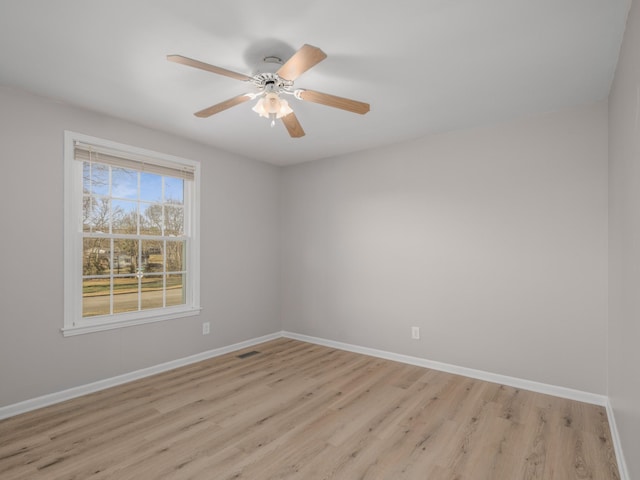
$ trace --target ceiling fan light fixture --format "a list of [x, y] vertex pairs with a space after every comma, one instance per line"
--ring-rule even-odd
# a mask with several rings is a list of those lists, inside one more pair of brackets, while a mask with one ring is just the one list
[[275, 120], [283, 117], [289, 114], [293, 111], [286, 100], [280, 98], [276, 92], [270, 92], [260, 98], [256, 104], [252, 109], [262, 117], [271, 119], [272, 127], [275, 123]]

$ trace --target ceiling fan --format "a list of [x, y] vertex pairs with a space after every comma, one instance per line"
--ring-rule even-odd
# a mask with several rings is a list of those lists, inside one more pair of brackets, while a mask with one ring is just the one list
[[325, 105], [360, 114], [366, 114], [370, 109], [370, 104], [307, 89], [294, 89], [294, 81], [302, 74], [326, 58], [326, 54], [319, 48], [305, 44], [284, 63], [278, 57], [266, 57], [264, 62], [282, 64], [275, 73], [258, 73], [252, 76], [241, 74], [180, 55], [168, 55], [167, 60], [207, 71], [249, 83], [259, 90], [254, 93], [245, 93], [229, 99], [195, 113], [197, 117], [205, 118], [250, 100], [259, 99], [253, 110], [261, 116], [271, 120], [271, 127], [275, 124], [275, 119], [281, 119], [288, 131], [291, 137], [297, 138], [302, 137], [305, 133], [296, 116], [283, 95], [292, 95], [297, 99]]

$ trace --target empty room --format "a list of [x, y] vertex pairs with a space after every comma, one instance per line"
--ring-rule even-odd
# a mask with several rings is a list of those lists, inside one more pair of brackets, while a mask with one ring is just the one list
[[3, 279], [0, 290], [0, 476], [1, 480], [176, 479], [640, 480], [640, 0], [492, 0], [308, 1], [0, 0], [0, 128]]

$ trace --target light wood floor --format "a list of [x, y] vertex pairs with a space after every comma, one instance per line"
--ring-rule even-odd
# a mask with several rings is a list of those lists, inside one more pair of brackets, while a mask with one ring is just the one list
[[244, 359], [237, 358], [237, 352], [0, 421], [0, 477], [4, 479], [114, 479], [118, 480], [197, 479], [215, 480], [236, 479], [411, 479], [446, 480], [586, 479], [607, 480], [619, 478], [606, 415], [603, 408], [449, 374], [281, 338], [249, 349], [261, 352]]

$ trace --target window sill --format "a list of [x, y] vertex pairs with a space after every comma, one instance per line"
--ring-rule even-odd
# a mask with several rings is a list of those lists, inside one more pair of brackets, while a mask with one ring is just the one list
[[123, 328], [131, 326], [146, 324], [192, 316], [199, 315], [202, 307], [193, 307], [195, 308], [184, 309], [168, 312], [164, 312], [160, 314], [154, 314], [144, 317], [116, 319], [105, 322], [95, 322], [85, 321], [81, 324], [65, 327], [61, 329], [62, 335], [66, 337], [109, 330]]

